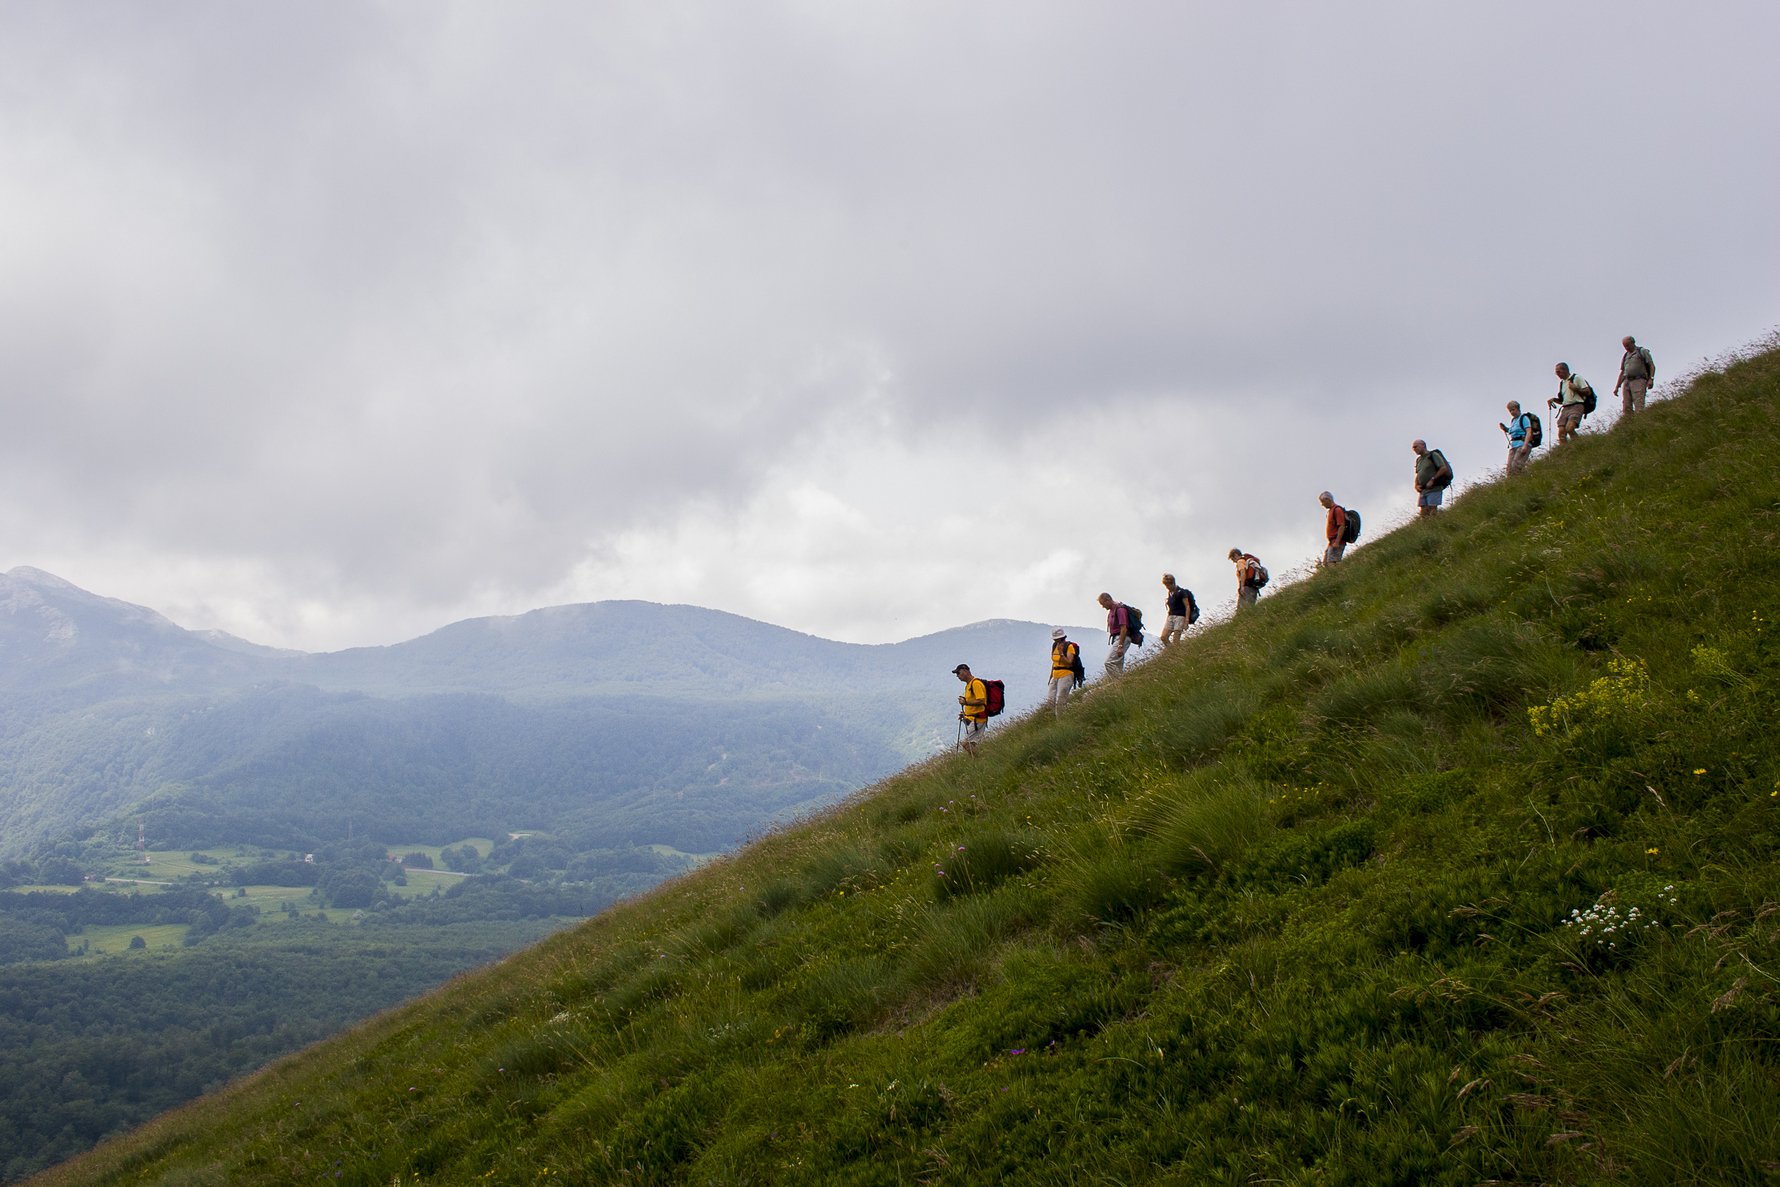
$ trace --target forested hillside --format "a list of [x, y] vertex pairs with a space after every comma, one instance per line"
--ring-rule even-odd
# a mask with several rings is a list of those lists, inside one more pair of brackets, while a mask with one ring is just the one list
[[1412, 524], [1053, 717], [1042, 714], [989, 742], [980, 759], [939, 758], [744, 851], [45, 1175], [44, 1184], [387, 1182], [1277, 1182], [1379, 1184], [1762, 1182], [1780, 1166], [1780, 751], [1772, 725], [1780, 675], [1771, 617], [1780, 583], [1780, 353], [1771, 350], [1697, 378], [1684, 395], [1540, 460], [1525, 477], [1469, 491], [1437, 519]]

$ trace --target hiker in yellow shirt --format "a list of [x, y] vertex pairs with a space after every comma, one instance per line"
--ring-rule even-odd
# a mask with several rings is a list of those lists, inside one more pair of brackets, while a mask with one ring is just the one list
[[1051, 671], [1045, 700], [1059, 714], [1078, 681], [1079, 659], [1079, 646], [1067, 639], [1065, 630], [1057, 628], [1052, 632]]
[[962, 729], [959, 745], [974, 758], [988, 719], [988, 691], [983, 681], [973, 677], [968, 664], [959, 664], [952, 671], [965, 685], [965, 693], [958, 698], [960, 706], [959, 719]]

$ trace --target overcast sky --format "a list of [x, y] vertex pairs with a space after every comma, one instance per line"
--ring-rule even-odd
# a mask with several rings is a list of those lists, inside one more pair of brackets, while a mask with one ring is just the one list
[[1324, 486], [1380, 529], [1409, 515], [1412, 437], [1443, 447], [1464, 480], [1500, 465], [1504, 400], [1542, 405], [1560, 358], [1609, 392], [1627, 332], [1651, 348], [1663, 380], [1780, 326], [1780, 4], [1744, 3], [1226, 3], [1013, 0], [280, 3], [5, 0], [0, 27], [0, 566], [31, 565], [198, 627], [308, 650], [400, 641], [465, 617], [616, 597], [699, 603], [836, 639], [885, 642], [993, 616], [1094, 623], [1098, 591], [1160, 610], [1158, 573], [1171, 568], [1213, 609], [1230, 601], [1232, 544], [1286, 572], [1318, 550]]

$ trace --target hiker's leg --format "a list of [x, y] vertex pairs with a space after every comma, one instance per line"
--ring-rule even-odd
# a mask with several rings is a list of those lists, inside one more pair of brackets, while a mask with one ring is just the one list
[[985, 727], [985, 723], [967, 720], [964, 725], [964, 732], [962, 746], [971, 757], [976, 757], [976, 751]]
[[1048, 700], [1056, 712], [1060, 713], [1067, 701], [1073, 685], [1073, 674], [1065, 674], [1051, 679], [1048, 690]]

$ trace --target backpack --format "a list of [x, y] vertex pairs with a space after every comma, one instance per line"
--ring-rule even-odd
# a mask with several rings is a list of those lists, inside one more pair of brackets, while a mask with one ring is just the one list
[[1345, 508], [1345, 524], [1342, 536], [1343, 545], [1354, 543], [1359, 539], [1362, 527], [1360, 514], [1357, 510], [1350, 508]]
[[1252, 580], [1253, 587], [1258, 590], [1265, 587], [1270, 579], [1270, 574], [1266, 567], [1257, 561], [1254, 565], [1255, 575]]
[[1188, 609], [1187, 622], [1190, 627], [1199, 620], [1200, 610], [1191, 591], [1185, 589]]
[[[1594, 413], [1597, 407], [1597, 399], [1595, 391], [1589, 383], [1580, 376], [1572, 374], [1568, 382], [1570, 386], [1581, 393], [1583, 414], [1585, 417]], [[1564, 382], [1560, 380], [1559, 393], [1560, 408], [1564, 387]]]
[[1525, 413], [1529, 424], [1525, 440], [1528, 449], [1542, 445], [1543, 433], [1542, 424], [1539, 417], [1533, 413]]
[[1431, 456], [1436, 462], [1436, 472], [1443, 469], [1447, 472], [1443, 479], [1437, 477], [1432, 485], [1431, 489], [1443, 490], [1451, 486], [1454, 477], [1449, 463], [1440, 449], [1430, 451]]
[[986, 715], [991, 717], [1001, 714], [1005, 706], [1005, 689], [1003, 680], [996, 679], [983, 681], [986, 699]]
[[1131, 644], [1140, 647], [1144, 644], [1142, 612], [1138, 608], [1127, 606], [1127, 629]]
[[1071, 670], [1073, 674], [1072, 688], [1079, 688], [1085, 684], [1085, 668], [1080, 657], [1079, 647], [1071, 657]]

